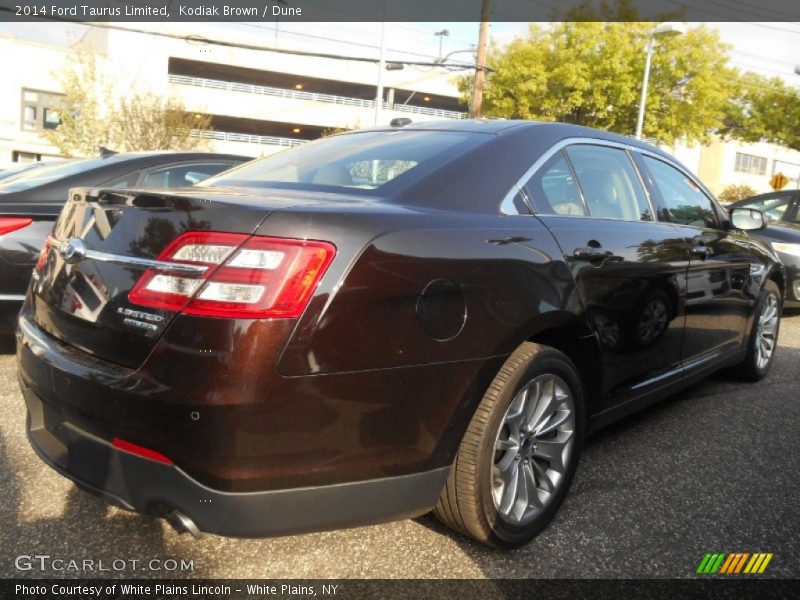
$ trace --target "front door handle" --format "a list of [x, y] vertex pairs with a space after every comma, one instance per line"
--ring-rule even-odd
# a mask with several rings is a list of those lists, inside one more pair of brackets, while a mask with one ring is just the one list
[[574, 249], [573, 254], [574, 257], [581, 260], [594, 261], [603, 260], [612, 256], [613, 254], [610, 250], [605, 250], [601, 247], [582, 247]]
[[713, 250], [708, 246], [700, 244], [702, 245], [696, 245], [691, 249], [692, 254], [699, 257], [704, 260], [713, 253]]

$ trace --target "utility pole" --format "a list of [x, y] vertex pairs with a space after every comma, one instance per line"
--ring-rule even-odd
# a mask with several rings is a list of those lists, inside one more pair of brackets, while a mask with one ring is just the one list
[[476, 61], [476, 67], [472, 100], [470, 108], [470, 118], [480, 118], [482, 109], [483, 93], [485, 81], [486, 67], [486, 56], [489, 28], [490, 10], [491, 0], [482, 0], [481, 19]]

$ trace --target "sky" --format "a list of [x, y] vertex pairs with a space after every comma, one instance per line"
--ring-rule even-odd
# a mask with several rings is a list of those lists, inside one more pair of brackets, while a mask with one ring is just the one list
[[[186, 32], [217, 38], [243, 40], [268, 46], [273, 45], [358, 56], [377, 56], [383, 29], [386, 35], [387, 59], [431, 60], [439, 56], [439, 43], [441, 38], [443, 56], [452, 53], [448, 61], [473, 61], [471, 50], [477, 42], [478, 23], [386, 23], [385, 31], [381, 23], [277, 23], [256, 23], [193, 23], [169, 24], [170, 28], [183, 28]], [[768, 76], [780, 76], [790, 84], [800, 86], [800, 77], [794, 73], [795, 66], [800, 65], [800, 23], [707, 23], [709, 27], [718, 29], [722, 39], [733, 47], [730, 53], [732, 64], [740, 69], [755, 71]], [[57, 23], [0, 23], [0, 33], [52, 44], [65, 45], [82, 34], [86, 26]], [[526, 33], [527, 23], [491, 23], [491, 37], [497, 44], [502, 45]], [[446, 29], [450, 34], [444, 38], [434, 34]]]

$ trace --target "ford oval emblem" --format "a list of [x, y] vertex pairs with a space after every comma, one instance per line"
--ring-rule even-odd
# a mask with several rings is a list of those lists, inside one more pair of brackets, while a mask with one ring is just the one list
[[86, 247], [84, 241], [78, 238], [73, 237], [67, 239], [61, 246], [59, 250], [59, 254], [64, 261], [69, 264], [75, 264], [83, 260], [86, 254]]

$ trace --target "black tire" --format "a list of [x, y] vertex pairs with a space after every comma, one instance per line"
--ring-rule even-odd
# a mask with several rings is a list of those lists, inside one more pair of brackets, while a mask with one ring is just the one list
[[[576, 470], [585, 429], [585, 411], [582, 386], [576, 368], [566, 355], [550, 347], [524, 342], [507, 360], [487, 390], [470, 423], [461, 444], [444, 490], [434, 510], [434, 514], [443, 524], [484, 544], [498, 548], [513, 548], [525, 544], [545, 528], [553, 518], [567, 493]], [[492, 495], [493, 481], [493, 467], [497, 453], [495, 446], [502, 427], [506, 426], [506, 414], [519, 391], [541, 376], [556, 378], [567, 386], [572, 400], [572, 441], [564, 467], [564, 471], [544, 507], [531, 521], [519, 526], [508, 523], [499, 512]]]
[[[728, 372], [735, 378], [743, 381], [754, 382], [762, 380], [768, 373], [774, 360], [777, 349], [777, 342], [779, 334], [783, 300], [779, 287], [774, 281], [768, 280], [763, 288], [755, 308], [752, 327], [746, 342], [746, 351], [744, 359]], [[759, 322], [771, 295], [777, 302], [777, 321], [774, 338], [775, 342], [775, 347], [765, 365], [759, 366], [757, 346]]]

